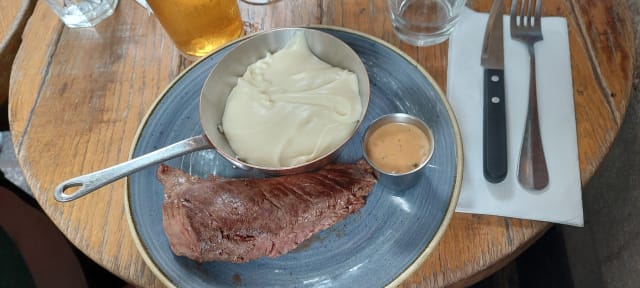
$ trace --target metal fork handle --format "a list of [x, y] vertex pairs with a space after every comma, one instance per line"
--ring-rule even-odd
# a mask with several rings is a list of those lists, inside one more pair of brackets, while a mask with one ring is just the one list
[[524, 188], [538, 190], [544, 189], [548, 185], [549, 179], [548, 171], [544, 153], [540, 131], [538, 111], [537, 90], [535, 60], [535, 53], [533, 44], [528, 45], [530, 61], [530, 77], [529, 94], [528, 109], [519, 162], [518, 173], [517, 177], [519, 181]]

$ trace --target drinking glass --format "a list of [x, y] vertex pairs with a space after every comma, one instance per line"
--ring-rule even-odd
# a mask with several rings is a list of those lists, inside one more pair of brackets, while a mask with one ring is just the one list
[[112, 15], [118, 3], [118, 0], [46, 0], [46, 2], [58, 16], [62, 20], [65, 25], [71, 28], [79, 28], [92, 27], [111, 15]]
[[396, 34], [400, 39], [410, 44], [418, 46], [425, 46], [437, 44], [447, 40], [459, 18], [461, 12], [466, 3], [466, 0], [388, 0], [388, 3], [393, 27]]
[[228, 42], [237, 38], [243, 34], [244, 28], [237, 0], [146, 0], [149, 6], [161, 25], [179, 50], [188, 58], [194, 59], [205, 55]]

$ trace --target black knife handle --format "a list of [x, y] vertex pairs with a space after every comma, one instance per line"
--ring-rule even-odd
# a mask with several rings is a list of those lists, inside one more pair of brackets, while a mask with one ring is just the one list
[[491, 69], [485, 69], [484, 76], [484, 111], [483, 134], [483, 157], [484, 175], [486, 180], [492, 183], [498, 183], [503, 181], [507, 174], [507, 140], [505, 110], [505, 97], [504, 74], [503, 70]]

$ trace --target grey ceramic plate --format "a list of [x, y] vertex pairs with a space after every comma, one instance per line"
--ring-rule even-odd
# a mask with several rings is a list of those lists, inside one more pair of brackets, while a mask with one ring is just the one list
[[[133, 235], [141, 254], [151, 269], [167, 286], [190, 287], [224, 287], [229, 286], [252, 287], [314, 287], [321, 286], [354, 287], [378, 287], [397, 284], [417, 268], [434, 248], [441, 237], [454, 211], [460, 190], [462, 167], [461, 138], [452, 111], [438, 87], [424, 70], [406, 55], [380, 40], [353, 31], [330, 27], [313, 27], [332, 34], [350, 45], [362, 59], [368, 71], [371, 84], [371, 103], [364, 122], [357, 134], [344, 148], [336, 161], [353, 162], [362, 157], [361, 140], [365, 128], [376, 118], [386, 113], [405, 112], [423, 119], [431, 128], [435, 139], [435, 151], [417, 186], [408, 191], [391, 191], [377, 185], [371, 193], [364, 208], [328, 229], [315, 235], [296, 250], [277, 258], [263, 258], [244, 264], [213, 262], [199, 264], [186, 258], [175, 256], [170, 249], [162, 224], [161, 207], [163, 200], [163, 188], [155, 177], [156, 165], [129, 176], [126, 207]], [[234, 42], [199, 61], [175, 80], [159, 98], [140, 129], [131, 156], [135, 157], [201, 133], [198, 102], [200, 90], [209, 73], [222, 56], [239, 42]], [[256, 172], [246, 172], [233, 167], [213, 150], [194, 153], [169, 161], [165, 164], [183, 169], [194, 175], [205, 176], [210, 173], [227, 177], [264, 177]]]

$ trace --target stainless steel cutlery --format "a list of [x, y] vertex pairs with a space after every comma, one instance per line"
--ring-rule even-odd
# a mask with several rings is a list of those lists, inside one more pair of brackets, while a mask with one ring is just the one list
[[484, 68], [483, 131], [483, 171], [485, 179], [492, 183], [497, 183], [501, 182], [505, 179], [508, 170], [507, 159], [507, 139], [505, 111], [504, 55], [503, 24], [503, 0], [494, 0], [487, 24], [481, 56], [481, 64]]
[[510, 22], [511, 37], [522, 42], [527, 45], [530, 61], [530, 75], [528, 108], [525, 127], [520, 154], [517, 177], [522, 186], [528, 189], [540, 190], [545, 188], [549, 182], [549, 177], [540, 131], [536, 82], [535, 51], [535, 43], [543, 40], [541, 29], [541, 10], [542, 0], [513, 0], [511, 5]]

